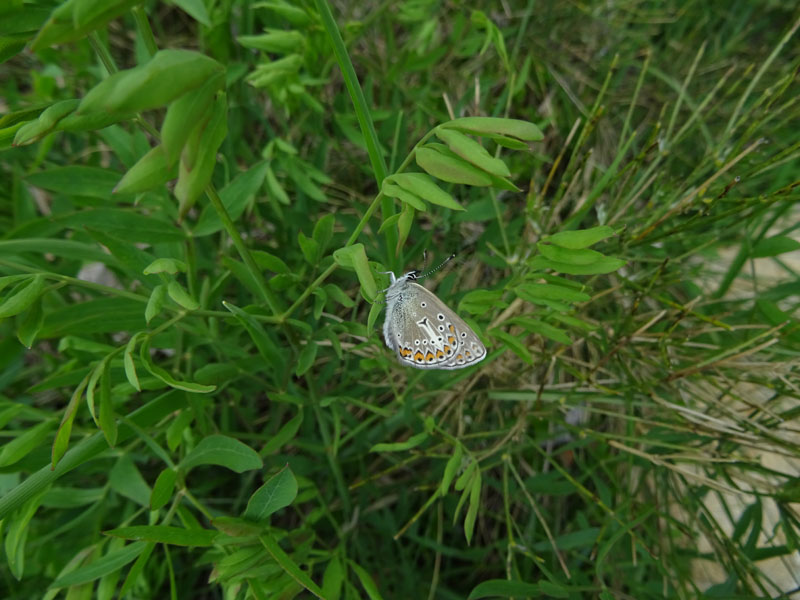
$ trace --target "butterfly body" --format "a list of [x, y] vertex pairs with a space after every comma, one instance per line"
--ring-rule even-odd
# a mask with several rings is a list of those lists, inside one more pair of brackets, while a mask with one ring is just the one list
[[397, 278], [390, 272], [391, 284], [386, 291], [387, 308], [383, 331], [386, 345], [394, 351], [402, 364], [423, 369], [456, 369], [466, 367], [481, 361], [486, 355], [486, 349], [478, 337], [468, 325], [430, 291], [416, 283], [417, 272], [413, 271]]

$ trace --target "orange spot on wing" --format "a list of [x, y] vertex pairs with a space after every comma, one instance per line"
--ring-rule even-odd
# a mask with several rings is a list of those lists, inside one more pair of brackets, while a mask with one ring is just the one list
[[426, 360], [427, 362], [431, 362], [435, 357], [433, 353], [429, 351], [428, 351], [426, 355]]
[[437, 350], [436, 356], [439, 360], [443, 359], [445, 355], [443, 351], [441, 350]]
[[450, 324], [448, 327], [449, 331], [455, 334], [456, 332], [454, 325]]
[[448, 342], [449, 344], [454, 346], [456, 345], [456, 341], [455, 337], [451, 336], [448, 337]]
[[456, 356], [457, 360], [463, 360], [463, 358], [464, 358], [462, 354], [459, 354]]
[[419, 362], [423, 360], [424, 358], [424, 356], [421, 351], [417, 350], [415, 354], [414, 355], [414, 360], [417, 362]]

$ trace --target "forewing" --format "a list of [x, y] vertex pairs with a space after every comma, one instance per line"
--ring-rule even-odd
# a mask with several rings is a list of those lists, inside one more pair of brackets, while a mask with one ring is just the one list
[[417, 368], [428, 369], [453, 369], [462, 368], [478, 362], [486, 357], [486, 350], [477, 336], [468, 325], [432, 293], [418, 284], [409, 282], [407, 291], [408, 295], [402, 303], [402, 310], [398, 315], [398, 324], [394, 341], [394, 348], [401, 363]]

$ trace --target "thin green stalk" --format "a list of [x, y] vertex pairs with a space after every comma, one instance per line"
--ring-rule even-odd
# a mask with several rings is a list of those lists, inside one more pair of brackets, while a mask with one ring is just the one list
[[769, 56], [763, 63], [755, 75], [750, 81], [744, 93], [740, 98], [729, 120], [723, 137], [727, 139], [730, 135], [745, 103], [760, 80], [766, 71], [792, 36], [794, 35], [800, 25], [800, 16], [794, 23], [790, 29], [783, 37], [773, 50]]
[[[348, 90], [365, 143], [375, 179], [379, 190], [387, 174], [386, 166], [380, 150], [380, 145], [363, 92], [337, 25], [326, 0], [314, 0], [324, 28], [330, 40], [346, 86]], [[396, 267], [396, 257], [392, 254], [397, 242], [397, 232], [392, 228], [388, 228], [384, 233], [387, 255], [386, 264]], [[382, 216], [384, 220], [388, 218], [394, 214], [394, 203], [390, 198], [384, 197], [381, 202]]]
[[143, 7], [141, 5], [133, 7], [132, 11], [139, 31], [150, 56], [152, 56], [157, 53], [158, 47], [156, 42], [145, 11]]
[[[333, 263], [311, 283], [297, 299], [279, 318], [281, 322], [285, 321], [310, 295], [313, 291], [327, 279], [336, 269], [338, 265]], [[379, 204], [385, 197], [381, 191], [374, 199], [354, 229], [344, 247], [348, 247], [354, 244], [377, 208]], [[397, 170], [397, 173], [403, 172], [407, 168], [414, 156], [417, 148], [424, 143], [434, 134], [433, 129], [420, 139]]]
[[92, 32], [88, 38], [90, 45], [104, 66], [108, 74], [111, 75], [115, 74], [118, 70], [108, 48], [102, 41], [96, 32]]
[[273, 314], [276, 315], [282, 311], [279, 300], [267, 283], [235, 226], [223, 204], [213, 185], [209, 184], [206, 189], [206, 193], [210, 201], [230, 238], [251, 274], [258, 287], [263, 299], [268, 305]]

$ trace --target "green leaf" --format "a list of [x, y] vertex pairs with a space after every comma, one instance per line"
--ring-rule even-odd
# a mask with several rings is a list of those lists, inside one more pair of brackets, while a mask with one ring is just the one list
[[259, 539], [265, 548], [281, 568], [286, 573], [299, 584], [316, 596], [322, 598], [322, 593], [320, 589], [311, 579], [281, 548], [276, 540], [269, 534], [262, 534]]
[[480, 315], [484, 314], [490, 310], [507, 307], [508, 303], [502, 300], [504, 290], [472, 290], [465, 295], [458, 304], [459, 312], [467, 312], [473, 314]]
[[117, 493], [135, 502], [143, 507], [149, 506], [150, 497], [152, 493], [150, 489], [130, 455], [125, 454], [120, 456], [112, 468], [109, 477], [109, 486]]
[[298, 26], [303, 26], [308, 25], [311, 20], [307, 12], [302, 8], [294, 5], [284, 0], [277, 0], [275, 1], [264, 1], [253, 4], [253, 8], [266, 8], [286, 19], [293, 25]]
[[405, 244], [413, 224], [415, 213], [414, 209], [409, 205], [405, 205], [402, 210], [397, 224], [398, 236], [398, 245], [401, 246]]
[[278, 274], [287, 274], [291, 272], [291, 270], [285, 262], [280, 258], [267, 252], [259, 250], [251, 250], [251, 253], [255, 262], [260, 268], [265, 269]]
[[490, 117], [464, 117], [444, 123], [439, 127], [455, 129], [479, 135], [494, 135], [507, 136], [530, 142], [542, 140], [544, 136], [539, 128], [532, 123], [525, 121], [513, 119]]
[[159, 314], [166, 298], [167, 290], [166, 285], [160, 284], [153, 288], [153, 289], [148, 300], [145, 310], [145, 319], [148, 324], [153, 318]]
[[473, 588], [468, 597], [468, 600], [478, 600], [484, 598], [494, 598], [498, 597], [509, 598], [517, 598], [538, 597], [543, 595], [539, 585], [513, 580], [501, 580], [497, 579], [482, 582]]
[[319, 261], [319, 257], [321, 250], [318, 243], [313, 238], [309, 238], [304, 235], [302, 231], [298, 231], [298, 242], [306, 262], [313, 266], [317, 265]]
[[326, 284], [324, 287], [327, 296], [338, 303], [347, 308], [352, 308], [356, 304], [341, 288], [334, 284]]
[[177, 177], [177, 169], [168, 165], [163, 145], [157, 145], [143, 156], [127, 171], [114, 188], [113, 193], [118, 194], [136, 194], [163, 187], [165, 183]]
[[370, 311], [368, 315], [367, 327], [367, 331], [371, 333], [374, 329], [375, 324], [380, 313], [382, 309], [382, 304], [376, 302], [370, 307]]
[[265, 182], [270, 196], [281, 204], [286, 205], [290, 205], [290, 200], [286, 192], [279, 182], [272, 169], [268, 166], [265, 178]]
[[42, 300], [40, 296], [31, 306], [19, 325], [16, 333], [17, 337], [22, 344], [29, 349], [32, 348], [34, 342], [42, 326], [44, 319], [44, 314], [42, 308]]
[[243, 517], [256, 521], [263, 521], [277, 511], [291, 504], [297, 496], [298, 487], [297, 482], [290, 468], [286, 465], [262, 485], [250, 498]]
[[39, 140], [47, 134], [51, 132], [59, 121], [74, 111], [81, 101], [77, 99], [65, 100], [55, 103], [43, 111], [36, 120], [27, 123], [18, 129], [14, 138], [14, 145], [19, 146], [32, 143]]
[[450, 194], [440, 188], [428, 175], [421, 173], [402, 173], [393, 175], [387, 179], [400, 187], [407, 190], [426, 201], [453, 210], [465, 210]]
[[152, 274], [163, 273], [176, 274], [179, 272], [185, 272], [187, 268], [186, 264], [182, 261], [170, 258], [158, 258], [151, 262], [148, 266], [143, 269], [143, 274]]
[[0, 452], [0, 467], [6, 467], [19, 461], [35, 449], [43, 445], [50, 435], [54, 425], [54, 421], [44, 421], [32, 427], [19, 431], [17, 435], [8, 441], [5, 441]]
[[247, 35], [237, 36], [237, 41], [244, 47], [256, 49], [271, 53], [286, 54], [301, 51], [305, 48], [306, 42], [305, 36], [298, 31], [294, 30], [286, 30], [268, 29], [267, 33], [259, 35]]
[[[102, 231], [122, 240], [137, 244], [144, 243], [153, 245], [163, 243], [184, 241], [186, 236], [180, 227], [169, 221], [167, 216], [160, 212], [153, 213], [149, 215], [141, 214], [135, 209], [126, 209], [97, 208], [68, 213], [62, 216], [54, 216], [47, 220], [55, 227], [56, 232], [68, 226], [80, 230], [91, 228]], [[112, 185], [101, 199], [108, 201]], [[47, 239], [48, 243], [70, 241]], [[40, 252], [42, 247], [42, 242], [38, 241]], [[118, 178], [118, 174], [114, 174], [114, 179]]]
[[[401, 216], [405, 211], [400, 213], [396, 213], [384, 219], [380, 226], [378, 230], [378, 234], [381, 234], [385, 231], [391, 227], [396, 225], [401, 217]], [[403, 209], [407, 208], [404, 205]], [[409, 209], [413, 207], [408, 206]]]
[[518, 286], [515, 291], [520, 297], [531, 302], [540, 303], [539, 300], [560, 300], [570, 302], [586, 302], [592, 298], [584, 292], [558, 285], [550, 284], [528, 283], [523, 283]]
[[224, 88], [225, 78], [224, 73], [220, 72], [214, 74], [196, 88], [189, 91], [179, 97], [170, 104], [161, 129], [161, 135], [167, 164], [173, 165], [178, 158], [192, 132], [198, 123], [207, 119], [210, 114], [211, 107], [218, 91]]
[[211, 180], [216, 162], [217, 152], [227, 134], [227, 101], [225, 93], [219, 93], [211, 109], [209, 118], [197, 124], [195, 130], [188, 140], [180, 159], [178, 181], [174, 189], [174, 195], [179, 201], [179, 214], [181, 218], [185, 216]]
[[366, 299], [371, 301], [377, 295], [377, 288], [367, 258], [363, 244], [359, 243], [336, 250], [333, 255], [336, 263], [342, 266], [353, 268], [355, 270], [362, 288], [362, 292]]
[[462, 464], [463, 448], [460, 443], [456, 443], [453, 453], [446, 463], [445, 469], [439, 489], [440, 495], [445, 496], [448, 492], [451, 484]]
[[285, 359], [284, 354], [278, 347], [271, 337], [260, 323], [251, 315], [245, 311], [227, 302], [223, 301], [223, 306], [232, 313], [243, 326], [256, 346], [260, 355], [264, 360], [269, 369], [269, 372], [274, 374], [275, 381], [280, 379], [280, 374], [285, 365]]
[[155, 547], [155, 542], [147, 542], [144, 549], [131, 567], [119, 591], [118, 598], [126, 598], [131, 589], [138, 583], [145, 567]]
[[352, 560], [349, 561], [350, 566], [355, 573], [367, 593], [370, 600], [382, 600], [382, 597], [375, 582], [366, 570]]
[[312, 233], [312, 237], [319, 245], [321, 252], [325, 251], [333, 236], [335, 223], [335, 214], [327, 214], [320, 218], [315, 225]]
[[393, 183], [392, 178], [390, 177], [383, 180], [381, 187], [382, 193], [386, 196], [399, 199], [403, 202], [420, 211], [426, 211], [427, 207], [422, 199], [413, 193]]
[[[108, 447], [100, 432], [85, 437], [72, 448], [53, 470], [50, 465], [45, 465], [29, 474], [24, 480], [0, 497], [0, 519], [4, 519], [58, 479], [77, 467], [85, 464], [101, 454], [107, 453]], [[136, 426], [144, 430], [149, 430], [168, 416], [186, 405], [186, 395], [171, 391], [157, 396], [129, 414], [128, 419]], [[134, 430], [128, 426], [120, 429], [120, 442], [127, 440], [134, 436]]]
[[246, 520], [241, 518], [221, 516], [210, 519], [213, 526], [227, 535], [234, 537], [247, 537], [257, 535], [263, 531], [265, 527]]
[[182, 307], [191, 311], [199, 309], [200, 305], [177, 281], [173, 280], [168, 283], [167, 292], [170, 298]]
[[418, 446], [423, 443], [428, 439], [429, 435], [426, 431], [412, 436], [403, 442], [389, 443], [379, 443], [374, 445], [370, 448], [370, 452], [383, 452], [404, 451]]
[[83, 38], [90, 32], [101, 27], [111, 20], [125, 13], [133, 6], [138, 4], [140, 0], [77, 1], [70, 0], [55, 8], [47, 21], [41, 28], [31, 45], [33, 50], [38, 51], [54, 44], [59, 44]]
[[119, 180], [119, 173], [113, 170], [96, 167], [72, 165], [71, 166], [55, 167], [28, 175], [25, 179], [32, 185], [49, 191], [71, 196], [94, 198], [105, 200], [109, 199]]
[[763, 239], [756, 244], [752, 251], [752, 256], [755, 258], [770, 257], [793, 251], [800, 249], [800, 241], [786, 236], [774, 236], [772, 237]]
[[71, 334], [86, 335], [94, 333], [116, 333], [122, 331], [131, 331], [143, 329], [145, 325], [142, 315], [141, 302], [126, 298], [116, 298], [112, 297], [98, 299], [69, 305], [53, 310], [45, 315], [44, 323], [40, 332], [40, 338], [64, 337]]
[[200, 442], [181, 462], [180, 467], [186, 471], [198, 465], [219, 465], [239, 473], [264, 467], [259, 455], [247, 445], [233, 438], [221, 435], [215, 434], [203, 438]]
[[150, 338], [148, 335], [140, 347], [140, 352], [139, 356], [146, 369], [154, 376], [171, 387], [189, 392], [200, 393], [208, 393], [213, 391], [217, 388], [212, 385], [203, 385], [196, 383], [178, 380], [171, 375], [168, 371], [154, 364], [150, 355]]
[[536, 333], [562, 344], [570, 344], [573, 342], [566, 333], [561, 329], [542, 321], [526, 317], [516, 317], [508, 323], [519, 325], [531, 333]]
[[415, 158], [418, 165], [428, 173], [439, 179], [453, 183], [460, 183], [475, 186], [486, 187], [492, 184], [491, 178], [483, 171], [460, 158], [444, 154], [437, 148], [428, 145], [417, 149], [415, 153]]
[[488, 332], [494, 337], [500, 340], [520, 358], [525, 362], [532, 365], [534, 361], [532, 354], [524, 344], [515, 336], [502, 330], [494, 329]]
[[88, 375], [81, 380], [81, 381], [74, 390], [70, 400], [66, 408], [54, 440], [51, 453], [51, 467], [54, 469], [67, 450], [73, 422], [76, 415], [78, 406], [88, 382]]
[[173, 4], [180, 7], [185, 12], [197, 21], [206, 27], [211, 28], [212, 26], [205, 4], [202, 0], [168, 0]]
[[127, 115], [164, 106], [205, 83], [216, 74], [223, 72], [224, 68], [219, 62], [194, 51], [175, 49], [159, 50], [148, 62], [137, 67], [119, 72], [108, 77], [89, 91], [82, 100], [78, 110], [78, 114], [105, 113], [120, 115]]
[[339, 600], [344, 582], [345, 574], [342, 562], [337, 555], [333, 555], [329, 561], [323, 574], [322, 593], [322, 597], [328, 600]]
[[558, 321], [568, 326], [583, 330], [588, 332], [596, 330], [598, 327], [595, 325], [570, 315], [566, 315], [562, 313], [553, 313], [547, 316], [549, 318]]
[[150, 498], [150, 510], [155, 511], [165, 506], [172, 496], [174, 491], [177, 477], [177, 472], [173, 469], [168, 467], [161, 471], [154, 485]]
[[73, 8], [72, 15], [75, 28], [79, 29], [91, 24], [96, 27], [112, 19], [121, 14], [136, 3], [131, 0], [110, 0], [103, 2], [92, 0], [75, 0], [72, 2]]
[[581, 249], [586, 248], [615, 234], [614, 229], [608, 226], [599, 226], [597, 227], [584, 230], [566, 231], [559, 232], [550, 236], [543, 238], [543, 240], [568, 249]]
[[22, 313], [27, 309], [37, 300], [44, 290], [45, 284], [45, 279], [43, 275], [35, 275], [19, 283], [8, 293], [0, 304], [0, 319], [13, 316]]
[[590, 249], [573, 249], [563, 248], [556, 245], [537, 243], [537, 247], [543, 256], [548, 259], [554, 261], [576, 265], [587, 265], [595, 263], [603, 258], [605, 255]]
[[532, 270], [539, 270], [550, 269], [556, 272], [575, 275], [582, 275], [605, 274], [613, 272], [617, 270], [627, 263], [623, 260], [611, 257], [605, 257], [589, 265], [579, 265], [552, 261], [540, 255], [531, 259], [528, 263]]
[[147, 544], [143, 542], [135, 542], [122, 548], [108, 553], [100, 558], [78, 568], [58, 578], [50, 584], [49, 589], [55, 589], [79, 585], [93, 581], [118, 570], [137, 558], [144, 551]]
[[[263, 184], [268, 168], [268, 164], [265, 160], [256, 164], [246, 171], [239, 174], [219, 192], [219, 196], [231, 220], [235, 221], [240, 218]], [[209, 204], [202, 211], [193, 233], [195, 237], [203, 236], [215, 233], [223, 228], [222, 223], [216, 210], [213, 205]]]
[[148, 285], [155, 285], [157, 282], [155, 278], [143, 277], [143, 272], [146, 266], [151, 263], [154, 259], [152, 255], [133, 244], [114, 236], [94, 228], [86, 227], [85, 230], [94, 240], [105, 247], [119, 262], [128, 271], [128, 275]]
[[468, 511], [464, 523], [464, 530], [467, 543], [470, 546], [480, 503], [481, 481], [480, 470], [477, 468], [471, 482]]
[[112, 266], [117, 267], [118, 263], [106, 253], [99, 249], [93, 244], [73, 240], [45, 238], [27, 238], [12, 240], [0, 240], [0, 257], [20, 253], [30, 253], [47, 258], [47, 255], [55, 255], [62, 259], [92, 262], [98, 262]]
[[447, 144], [448, 147], [456, 154], [470, 163], [483, 170], [499, 177], [509, 177], [511, 174], [508, 168], [502, 160], [491, 156], [486, 149], [473, 139], [465, 135], [454, 129], [450, 129], [439, 126], [436, 130], [437, 137]]
[[261, 450], [259, 454], [265, 456], [277, 451], [285, 445], [295, 437], [303, 420], [303, 413], [301, 408], [297, 415], [296, 415], [281, 427], [275, 435], [270, 438]]
[[137, 540], [181, 546], [211, 546], [216, 538], [221, 534], [217, 531], [202, 529], [189, 529], [167, 526], [132, 526], [113, 529], [105, 532], [104, 534], [131, 540]]
[[104, 360], [104, 366], [100, 380], [100, 396], [98, 424], [111, 448], [116, 445], [118, 434], [117, 424], [112, 404], [111, 393], [111, 383], [110, 360]]
[[312, 340], [308, 340], [306, 344], [300, 353], [295, 371], [295, 376], [300, 377], [308, 371], [314, 363], [318, 348], [317, 344]]
[[20, 508], [17, 512], [3, 521], [5, 538], [4, 542], [6, 563], [12, 575], [18, 580], [22, 579], [24, 572], [25, 546], [28, 535], [28, 527], [40, 505], [45, 494], [45, 490], [40, 490], [36, 495], [32, 495]]

